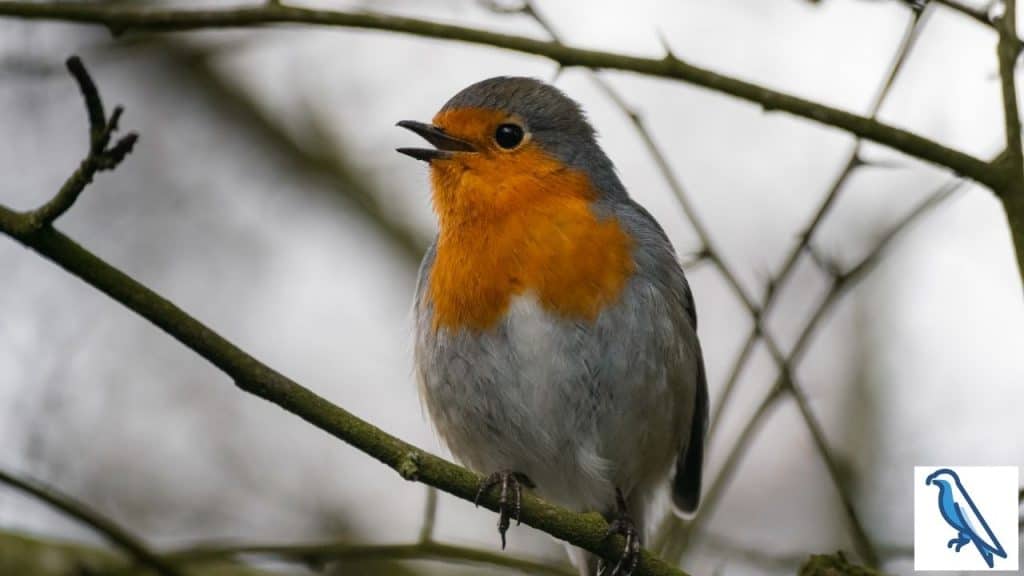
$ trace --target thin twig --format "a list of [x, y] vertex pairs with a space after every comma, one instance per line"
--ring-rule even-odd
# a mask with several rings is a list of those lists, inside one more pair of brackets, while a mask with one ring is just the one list
[[313, 9], [275, 5], [201, 9], [169, 9], [93, 3], [44, 3], [0, 0], [0, 15], [26, 19], [56, 20], [106, 26], [117, 34], [128, 30], [171, 31], [209, 28], [254, 27], [281, 24], [305, 24], [382, 30], [490, 46], [546, 57], [566, 67], [583, 67], [622, 70], [687, 82], [752, 102], [767, 110], [783, 111], [817, 122], [836, 127], [918, 158], [943, 166], [991, 187], [1000, 183], [993, 175], [988, 162], [905, 130], [836, 108], [705, 69], [685, 61], [670, 53], [663, 58], [645, 58], [605, 51], [575, 48], [551, 41], [544, 41], [426, 20], [365, 12]]
[[149, 567], [162, 576], [182, 576], [182, 572], [150, 550], [146, 544], [103, 514], [49, 486], [0, 469], [0, 482], [32, 496], [46, 503], [53, 508], [91, 528], [111, 543], [125, 552], [142, 565]]
[[968, 17], [985, 26], [991, 27], [993, 24], [988, 14], [985, 10], [980, 9], [969, 6], [958, 0], [932, 0], [934, 3], [939, 4]]
[[433, 542], [433, 536], [436, 520], [438, 501], [438, 493], [435, 488], [428, 486], [427, 491], [424, 512], [424, 518], [418, 541], [421, 543]]
[[1017, 36], [1016, 25], [1016, 0], [1004, 0], [1004, 12], [998, 22], [999, 32], [998, 53], [1005, 128], [1007, 177], [1011, 180], [1019, 180], [1024, 177], [1024, 159], [1022, 155], [1021, 128], [1015, 77], [1017, 62], [1021, 49], [1016, 40]]
[[[797, 244], [785, 259], [780, 271], [768, 284], [763, 306], [765, 315], [771, 312], [777, 302], [780, 291], [791, 277], [801, 254], [807, 250], [819, 227], [835, 203], [841, 191], [856, 169], [864, 164], [861, 159], [862, 141], [857, 139], [845, 163], [825, 194], [824, 198], [808, 224], [800, 234]], [[793, 374], [789, 374], [779, 381], [786, 382], [793, 391], [801, 414], [811, 433], [817, 448], [837, 488], [843, 507], [847, 514], [859, 549], [867, 562], [873, 565], [877, 564], [877, 555], [856, 512], [851, 495], [839, 478], [838, 467], [825, 440], [821, 427], [805, 399], [800, 387], [793, 385]], [[931, 12], [926, 7], [924, 11], [911, 11], [910, 21], [903, 35], [888, 71], [882, 81], [869, 109], [869, 117], [875, 118], [889, 94]], [[733, 364], [719, 401], [713, 413], [710, 428], [712, 438], [732, 397], [741, 374], [751, 357], [761, 330], [755, 325], [745, 340], [740, 352]], [[661, 531], [678, 531], [680, 527], [662, 526]], [[670, 518], [666, 522], [679, 524], [677, 519]], [[741, 434], [740, 441], [744, 441], [745, 436]]]
[[99, 92], [78, 56], [67, 59], [67, 69], [79, 85], [85, 102], [90, 125], [88, 153], [79, 166], [65, 182], [56, 195], [43, 205], [27, 214], [29, 225], [35, 229], [50, 225], [73, 205], [83, 191], [92, 181], [97, 172], [115, 169], [132, 150], [138, 138], [137, 134], [129, 133], [110, 146], [110, 140], [118, 125], [123, 109], [119, 107], [115, 108], [111, 116], [107, 119]]
[[[712, 517], [727, 484], [734, 477], [737, 466], [745, 454], [765, 417], [784, 395], [788, 385], [787, 380], [791, 377], [817, 330], [844, 294], [860, 282], [878, 262], [897, 237], [923, 216], [952, 197], [964, 184], [964, 180], [956, 179], [945, 184], [918, 204], [880, 238], [869, 253], [856, 264], [834, 278], [832, 285], [804, 327], [786, 360], [785, 367], [744, 428], [725, 461], [715, 480], [706, 492], [701, 511], [692, 523], [676, 530], [672, 540], [666, 544], [674, 555], [667, 555], [668, 558], [676, 558], [685, 548], [692, 534]], [[829, 470], [832, 475], [838, 471]]]
[[[406, 479], [433, 486], [468, 501], [476, 501], [480, 476], [390, 435], [272, 369], [194, 318], [172, 303], [87, 250], [51, 226], [34, 228], [28, 215], [0, 205], [0, 231], [40, 254], [145, 318], [228, 375], [240, 389], [277, 405], [389, 466]], [[547, 502], [532, 494], [522, 495], [521, 522], [606, 559], [617, 559], [622, 555], [625, 540], [619, 536], [608, 537], [608, 524], [599, 513], [575, 513]], [[684, 573], [666, 563], [644, 549], [636, 575], [678, 576]], [[478, 503], [494, 512], [499, 510], [499, 494], [489, 492]]]
[[413, 267], [418, 266], [430, 238], [418, 232], [384, 203], [370, 181], [349, 158], [347, 144], [326, 131], [324, 127], [333, 124], [320, 117], [318, 111], [310, 110], [302, 125], [309, 139], [302, 139], [289, 132], [281, 122], [266, 112], [260, 102], [242, 86], [226, 77], [211, 61], [213, 56], [206, 47], [198, 47], [176, 37], [175, 41], [160, 42], [155, 48], [176, 61], [178, 70], [196, 80], [207, 97], [237, 119], [236, 123], [254, 136], [265, 139], [285, 160], [298, 164], [302, 173], [323, 180], [335, 193], [331, 197], [354, 207], [387, 238], [391, 241], [404, 262]]
[[[769, 314], [777, 302], [780, 289], [785, 286], [795, 269], [800, 256], [806, 251], [821, 224], [834, 205], [842, 189], [856, 170], [864, 164], [860, 156], [864, 141], [857, 139], [845, 162], [825, 193], [823, 199], [809, 222], [798, 236], [798, 242], [786, 257], [780, 271], [769, 281], [763, 304], [765, 316]], [[895, 79], [903, 67], [912, 48], [919, 37], [930, 12], [926, 7], [922, 12], [912, 11], [910, 21], [905, 31], [886, 75], [883, 79], [869, 109], [869, 117], [876, 117], [894, 85]], [[752, 329], [734, 364], [712, 418], [710, 429], [713, 433], [731, 397], [739, 377], [753, 350], [759, 333]]]
[[458, 563], [506, 568], [529, 574], [540, 574], [548, 576], [573, 576], [577, 573], [566, 566], [553, 564], [540, 560], [490, 552], [473, 548], [444, 544], [430, 541], [413, 544], [385, 545], [363, 545], [332, 542], [317, 544], [280, 545], [276, 544], [212, 545], [203, 545], [175, 552], [166, 556], [178, 563], [194, 563], [216, 561], [244, 556], [264, 557], [319, 566], [333, 562], [363, 560], [440, 560], [449, 563]]
[[[765, 316], [771, 312], [778, 300], [778, 295], [790, 278], [800, 257], [808, 248], [818, 229], [833, 206], [843, 188], [856, 169], [863, 165], [860, 156], [863, 141], [858, 139], [838, 174], [826, 192], [823, 200], [807, 225], [799, 235], [797, 244], [786, 257], [779, 273], [769, 281], [763, 306]], [[802, 416], [833, 479], [850, 522], [859, 549], [867, 562], [873, 565], [877, 563], [877, 555], [855, 510], [852, 498], [844, 484], [839, 481], [837, 464], [832, 457], [820, 425], [805, 400], [800, 387], [793, 385], [792, 374], [783, 379], [794, 392]], [[911, 18], [900, 42], [891, 64], [869, 108], [869, 116], [875, 119], [892, 88], [927, 20], [930, 12], [927, 8], [923, 12], [911, 11]], [[746, 338], [739, 354], [733, 364], [712, 417], [710, 428], [712, 438], [732, 397], [741, 374], [751, 357], [761, 331], [756, 324]], [[659, 529], [677, 531], [679, 527], [673, 530], [667, 525]], [[679, 523], [675, 518], [669, 518], [668, 523]]]

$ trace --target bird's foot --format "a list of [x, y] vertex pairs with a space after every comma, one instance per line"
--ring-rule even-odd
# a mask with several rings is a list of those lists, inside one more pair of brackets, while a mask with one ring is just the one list
[[947, 544], [947, 548], [952, 548], [955, 544], [955, 552], [959, 552], [961, 548], [970, 542], [971, 540], [970, 536], [961, 533], [957, 537], [950, 540]]
[[621, 535], [625, 538], [625, 545], [622, 556], [613, 568], [608, 572], [606, 563], [602, 560], [599, 566], [598, 576], [630, 576], [637, 567], [641, 557], [641, 545], [639, 533], [626, 507], [625, 500], [620, 490], [616, 488], [617, 517], [610, 523], [606, 538], [616, 534]]
[[493, 488], [500, 485], [499, 513], [498, 530], [501, 537], [502, 549], [506, 547], [506, 533], [510, 525], [510, 519], [514, 513], [517, 525], [520, 523], [522, 487], [533, 488], [535, 484], [524, 474], [506, 470], [493, 473], [480, 482], [474, 502], [478, 507], [481, 498], [484, 494]]

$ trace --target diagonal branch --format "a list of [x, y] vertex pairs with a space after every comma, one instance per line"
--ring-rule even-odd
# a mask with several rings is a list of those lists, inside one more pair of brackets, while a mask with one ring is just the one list
[[833, 107], [708, 70], [685, 61], [670, 53], [665, 58], [646, 58], [604, 51], [575, 48], [553, 41], [543, 41], [426, 20], [365, 12], [308, 9], [277, 4], [212, 9], [169, 9], [90, 3], [44, 3], [4, 0], [0, 2], [0, 15], [26, 19], [55, 20], [102, 25], [117, 33], [133, 30], [154, 31], [190, 30], [208, 28], [253, 27], [281, 24], [302, 24], [382, 30], [490, 46], [546, 57], [564, 66], [613, 69], [678, 80], [730, 95], [759, 105], [765, 109], [783, 111], [820, 123], [826, 124], [893, 148], [911, 156], [943, 166], [993, 188], [1000, 183], [993, 175], [988, 162], [908, 131]]
[[[766, 317], [777, 303], [780, 290], [789, 280], [801, 255], [809, 248], [811, 241], [849, 179], [858, 167], [865, 165], [861, 158], [862, 140], [858, 139], [838, 175], [833, 181], [809, 223], [801, 233], [797, 244], [787, 256], [781, 269], [768, 284], [763, 306], [763, 313]], [[820, 424], [810, 408], [801, 389], [786, 368], [787, 360], [781, 362], [783, 388], [790, 390], [797, 401], [800, 412], [830, 473], [849, 521], [858, 550], [869, 564], [877, 564], [877, 555], [854, 506], [852, 497], [839, 477], [837, 464], [832, 456]], [[877, 93], [869, 109], [869, 116], [875, 119], [892, 88], [930, 13], [926, 7], [924, 11], [911, 10], [911, 19], [901, 40], [888, 72], [881, 82]], [[711, 419], [710, 430], [712, 437], [733, 395], [740, 376], [750, 359], [758, 339], [764, 333], [756, 324], [746, 338], [739, 354], [733, 364]], [[681, 527], [676, 521], [674, 526], [662, 526], [663, 534], [680, 531]], [[754, 427], [748, 426], [741, 435], [753, 433]], [[762, 410], [754, 414], [755, 421], [763, 416]], [[769, 343], [770, 349], [778, 348]]]
[[1016, 41], [1017, 35], [1016, 27], [1017, 13], [1016, 0], [1004, 0], [1004, 14], [995, 22], [999, 35], [997, 50], [1005, 127], [1006, 149], [995, 161], [997, 175], [1002, 184], [993, 189], [1002, 202], [1010, 227], [1018, 262], [1024, 262], [1024, 158], [1022, 154], [1021, 129], [1016, 82], [1016, 66], [1022, 48]]
[[1024, 175], [1024, 160], [1022, 156], [1021, 126], [1018, 108], [1015, 74], [1016, 65], [1021, 49], [1016, 40], [1017, 36], [1016, 25], [1017, 13], [1015, 0], [1004, 0], [1004, 13], [998, 22], [999, 32], [998, 55], [1004, 116], [1006, 144], [1005, 161], [1008, 180], [1020, 180]]
[[[143, 317], [224, 372], [242, 390], [271, 402], [394, 469], [405, 479], [424, 483], [469, 501], [475, 501], [480, 476], [390, 435], [272, 369], [247, 353], [164, 298], [87, 250], [51, 226], [33, 227], [29, 213], [20, 213], [0, 205], [0, 231], [43, 256]], [[597, 513], [578, 514], [551, 504], [531, 494], [523, 494], [521, 522], [607, 559], [620, 558], [625, 540], [620, 536], [608, 537], [608, 523]], [[685, 574], [644, 550], [636, 575], [679, 576]], [[499, 494], [490, 493], [479, 499], [480, 504], [495, 512], [499, 507]]]
[[97, 511], [49, 486], [5, 471], [0, 469], [0, 483], [5, 484], [34, 497], [95, 530], [113, 545], [123, 550], [142, 565], [147, 566], [162, 576], [183, 576], [179, 570], [150, 550], [148, 546], [112, 520]]
[[[786, 285], [795, 269], [800, 257], [808, 248], [811, 241], [848, 181], [857, 169], [865, 165], [861, 155], [863, 141], [858, 139], [838, 174], [829, 187], [810, 221], [799, 235], [797, 244], [786, 257], [780, 271], [769, 282], [763, 305], [766, 317], [778, 301], [779, 290]], [[869, 109], [869, 118], [876, 118], [917, 40], [930, 13], [926, 6], [925, 11], [911, 11], [911, 18], [888, 71]], [[731, 370], [711, 421], [710, 432], [715, 430], [731, 398], [742, 371], [750, 357], [759, 335], [754, 328], [749, 334]]]
[[[735, 474], [738, 465], [767, 416], [785, 396], [784, 392], [791, 388], [791, 379], [797, 366], [806, 352], [814, 334], [844, 294], [854, 287], [877, 264], [896, 238], [922, 217], [952, 197], [964, 184], [964, 180], [956, 179], [942, 186], [912, 209], [877, 242], [872, 250], [855, 265], [834, 276], [831, 288], [818, 306], [801, 332], [794, 347], [786, 359], [785, 367], [772, 387], [762, 400], [742, 431], [714, 481], [706, 493], [702, 509], [693, 522], [682, 530], [676, 542], [670, 543], [673, 554], [679, 555], [685, 547], [691, 535], [712, 516], [728, 484]], [[837, 483], [839, 470], [829, 464], [829, 473]], [[794, 395], [798, 402], [806, 403], [807, 399]], [[676, 557], [668, 553], [669, 558]]]
[[934, 3], [939, 4], [970, 18], [983, 25], [988, 26], [993, 25], [985, 10], [967, 5], [959, 0], [933, 0]]
[[[864, 165], [861, 158], [862, 140], [858, 139], [846, 161], [806, 227], [800, 234], [798, 243], [787, 256], [780, 271], [769, 283], [763, 306], [764, 316], [771, 312], [778, 300], [779, 291], [789, 280], [801, 255], [809, 248], [811, 241], [849, 179], [858, 168]], [[838, 476], [838, 467], [827, 444], [820, 424], [808, 405], [800, 388], [786, 368], [788, 359], [779, 364], [782, 370], [781, 387], [792, 391], [804, 420], [835, 484], [843, 507], [846, 512], [858, 550], [869, 564], [876, 564], [877, 556], [855, 509], [852, 498]], [[925, 11], [911, 11], [911, 19], [900, 43], [888, 72], [882, 81], [869, 110], [869, 116], [875, 119], [903, 67], [930, 13], [926, 6]], [[741, 374], [751, 357], [759, 336], [764, 333], [756, 324], [748, 335], [731, 369], [720, 399], [713, 413], [710, 426], [712, 437], [732, 397]], [[741, 434], [739, 442], [747, 435], [752, 435], [755, 427], [748, 425]], [[677, 532], [682, 528], [676, 523], [675, 527], [667, 526], [662, 530]], [[752, 419], [757, 420], [763, 416], [764, 410], [758, 410]], [[774, 390], [770, 396], [773, 400], [778, 395]], [[769, 344], [772, 349], [778, 348]]]
[[324, 130], [323, 126], [329, 123], [310, 109], [302, 125], [308, 140], [290, 133], [280, 121], [266, 112], [254, 96], [227, 77], [212, 62], [214, 54], [207, 48], [196, 46], [182, 38], [176, 38], [153, 46], [162, 55], [170, 58], [177, 71], [197, 86], [201, 94], [220, 109], [219, 113], [234, 118], [235, 124], [255, 137], [262, 139], [286, 160], [296, 164], [302, 173], [323, 180], [335, 193], [332, 198], [356, 209], [386, 237], [391, 241], [404, 261], [416, 270], [429, 240], [395, 215], [381, 199], [369, 176], [362, 173], [346, 153], [346, 144]]

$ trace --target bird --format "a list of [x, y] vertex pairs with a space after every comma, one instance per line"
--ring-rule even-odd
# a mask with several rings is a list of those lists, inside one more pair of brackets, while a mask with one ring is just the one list
[[1007, 554], [970, 496], [963, 486], [958, 474], [953, 469], [943, 468], [935, 471], [926, 478], [926, 485], [934, 485], [939, 488], [938, 501], [939, 512], [944, 520], [957, 531], [957, 536], [947, 542], [947, 548], [953, 548], [957, 554], [967, 544], [973, 543], [975, 547], [989, 568], [994, 568], [994, 556], [1006, 558]]
[[421, 400], [439, 436], [456, 459], [484, 477], [477, 496], [500, 489], [499, 530], [503, 549], [511, 517], [518, 519], [523, 488], [574, 511], [598, 511], [609, 521], [609, 533], [625, 536], [626, 548], [614, 566], [578, 548], [568, 550], [581, 575], [631, 573], [638, 565], [642, 541], [657, 491], [667, 484], [675, 511], [692, 515], [699, 505], [708, 410], [708, 394], [693, 294], [671, 242], [655, 218], [629, 195], [580, 105], [555, 86], [529, 77], [500, 76], [477, 82], [454, 94], [429, 123], [406, 120], [397, 123], [428, 141], [432, 148], [397, 148], [398, 152], [428, 164], [432, 203], [439, 229], [421, 264], [414, 297], [414, 361]]

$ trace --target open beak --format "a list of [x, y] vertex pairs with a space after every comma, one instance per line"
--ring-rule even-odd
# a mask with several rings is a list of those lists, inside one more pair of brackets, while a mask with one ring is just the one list
[[430, 124], [414, 121], [404, 120], [397, 123], [397, 126], [408, 129], [422, 137], [436, 148], [397, 148], [396, 151], [418, 160], [429, 162], [436, 159], [444, 159], [451, 158], [454, 152], [472, 152], [477, 150], [471, 143], [449, 135], [439, 128]]

